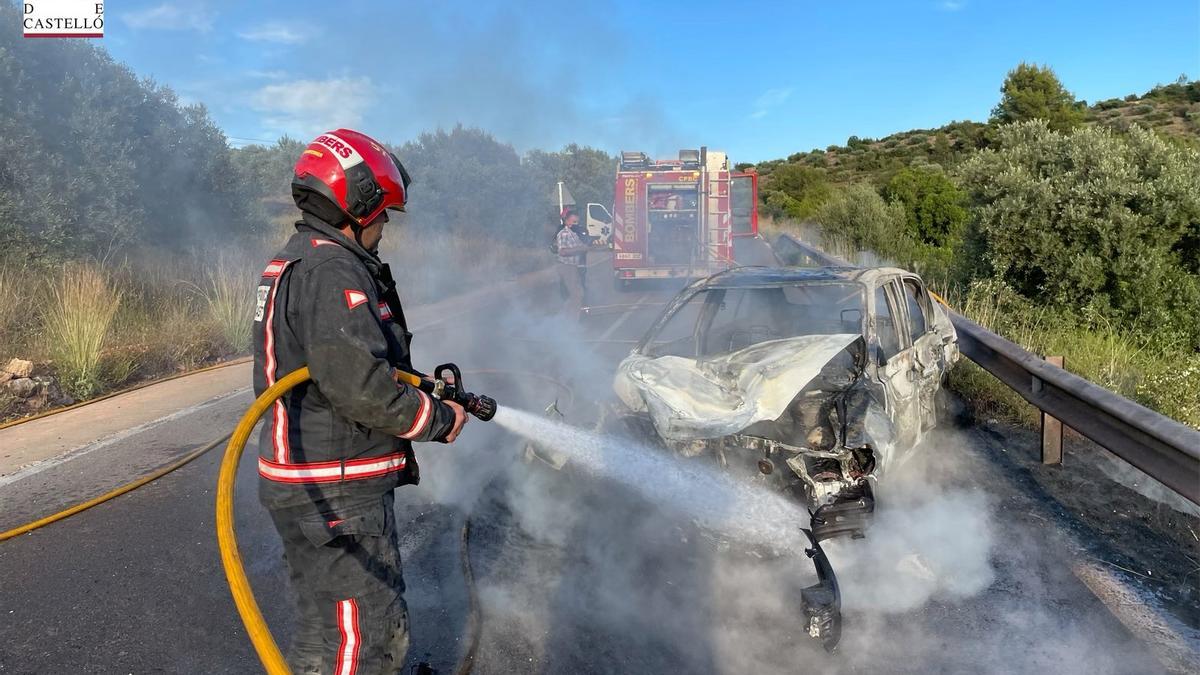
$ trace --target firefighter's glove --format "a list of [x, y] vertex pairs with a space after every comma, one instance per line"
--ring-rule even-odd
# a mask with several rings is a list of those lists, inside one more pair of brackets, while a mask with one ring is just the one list
[[434, 440], [440, 442], [449, 444], [455, 442], [469, 418], [463, 407], [457, 403], [452, 401], [442, 401], [441, 403], [451, 408], [454, 414], [454, 421], [452, 427], [441, 437]]

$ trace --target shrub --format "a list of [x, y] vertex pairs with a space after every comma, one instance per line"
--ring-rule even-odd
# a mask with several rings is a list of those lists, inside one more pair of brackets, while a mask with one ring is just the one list
[[1162, 344], [1200, 344], [1200, 257], [1200, 157], [1196, 152], [1175, 146], [1136, 126], [1124, 137], [1094, 126], [1063, 134], [1050, 130], [1045, 122], [1035, 121], [1000, 128], [1000, 149], [981, 151], [961, 166], [963, 184], [974, 200], [979, 276], [996, 275], [1024, 296], [1058, 307], [1079, 308], [1155, 336]]
[[883, 189], [883, 197], [890, 202], [899, 202], [905, 211], [905, 225], [908, 235], [918, 241], [935, 246], [950, 246], [958, 241], [969, 215], [966, 209], [966, 194], [937, 167], [914, 167], [903, 169], [895, 174]]
[[906, 252], [906, 245], [901, 234], [904, 224], [903, 207], [898, 204], [888, 205], [874, 188], [864, 183], [857, 183], [842, 190], [817, 210], [816, 218], [823, 228], [824, 245], [839, 250], [849, 247], [856, 250], [867, 250], [886, 256], [895, 257]]
[[390, 263], [402, 300], [407, 307], [442, 300], [455, 293], [502, 282], [543, 267], [550, 263], [550, 254], [542, 247], [517, 246], [488, 239], [434, 232], [423, 232], [406, 229], [385, 237], [381, 250], [381, 257]]
[[833, 191], [826, 178], [826, 172], [822, 169], [796, 164], [785, 164], [775, 169], [763, 186], [764, 197], [771, 216], [786, 217], [799, 220], [810, 219], [820, 206], [829, 199]]
[[846, 146], [852, 150], [867, 149], [873, 142], [873, 140], [869, 138], [861, 138], [857, 136], [850, 136], [847, 141]]

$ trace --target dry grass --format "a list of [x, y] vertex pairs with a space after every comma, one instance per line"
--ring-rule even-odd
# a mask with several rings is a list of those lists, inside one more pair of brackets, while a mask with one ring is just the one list
[[250, 350], [251, 342], [253, 313], [255, 304], [255, 291], [253, 266], [246, 261], [229, 255], [218, 256], [215, 264], [206, 271], [206, 280], [203, 286], [196, 287], [203, 299], [208, 318], [215, 323], [225, 341], [233, 351], [242, 352]]
[[[1063, 356], [1066, 369], [1088, 380], [1191, 426], [1200, 428], [1200, 394], [1194, 385], [1200, 378], [1200, 354], [1167, 352], [1151, 347], [1100, 318], [1085, 319], [1063, 315], [1035, 305], [999, 283], [975, 282], [967, 291], [950, 292], [947, 300], [965, 316], [1036, 354]], [[977, 366], [965, 360], [951, 372], [951, 386], [962, 394], [977, 415], [1011, 420], [1033, 425], [1039, 421], [1038, 411], [1013, 391]]]
[[245, 261], [249, 256], [222, 254], [212, 258], [198, 252], [194, 255], [144, 258], [128, 265], [120, 278], [127, 295], [119, 323], [120, 350], [136, 363], [134, 377], [145, 378], [197, 367], [249, 349], [253, 305], [242, 307], [243, 316], [239, 317], [239, 294], [243, 303], [253, 295], [255, 265]]
[[[77, 263], [55, 268], [35, 268], [11, 263], [0, 266], [0, 359], [18, 357], [35, 361], [40, 369], [57, 377], [65, 391], [80, 400], [135, 382], [201, 366], [248, 351], [252, 341], [255, 282], [275, 243], [282, 244], [284, 231], [293, 231], [280, 217], [278, 232], [257, 251], [213, 255], [207, 251], [184, 255], [147, 251], [100, 263]], [[426, 233], [397, 228], [385, 238], [384, 260], [390, 262], [406, 305], [432, 302], [505, 280], [548, 264], [551, 256], [541, 247], [518, 247], [481, 239], [461, 239], [441, 233]], [[15, 400], [0, 400], [0, 419], [19, 412]]]
[[[233, 257], [221, 258], [207, 266], [203, 257], [148, 254], [124, 262], [77, 263], [58, 268], [18, 268], [10, 265], [0, 272], [0, 298], [4, 298], [0, 327], [0, 359], [18, 357], [35, 361], [42, 370], [57, 377], [64, 391], [81, 400], [121, 386], [133, 380], [143, 380], [204, 365], [248, 350], [250, 341], [254, 265], [238, 266]], [[0, 418], [20, 412], [14, 401], [0, 401]]]
[[5, 268], [0, 268], [0, 339], [10, 334], [15, 326], [23, 310], [19, 291], [20, 281], [16, 272]]
[[27, 357], [28, 345], [43, 342], [37, 335], [41, 329], [41, 318], [39, 308], [47, 304], [48, 286], [46, 277], [26, 266], [10, 260], [0, 264], [0, 359], [6, 360], [11, 357]]
[[105, 379], [102, 370], [103, 350], [109, 338], [114, 319], [121, 304], [122, 292], [111, 284], [108, 276], [99, 266], [92, 264], [74, 264], [65, 267], [49, 288], [51, 301], [45, 309], [43, 320], [47, 350], [64, 390], [77, 398], [87, 398], [102, 389]]

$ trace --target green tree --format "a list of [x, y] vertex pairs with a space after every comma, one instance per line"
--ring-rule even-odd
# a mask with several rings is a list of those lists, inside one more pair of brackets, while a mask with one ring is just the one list
[[448, 132], [442, 130], [422, 134], [415, 140], [399, 148], [398, 154], [412, 173], [414, 181], [409, 214], [414, 227], [435, 229], [473, 236], [484, 236], [520, 244], [539, 242], [544, 235], [546, 227], [556, 216], [557, 203], [551, 198], [557, 181], [564, 180], [580, 204], [593, 201], [611, 206], [614, 183], [615, 159], [602, 151], [571, 144], [559, 152], [532, 151], [524, 157], [519, 156], [511, 145], [500, 142], [483, 130], [459, 126]]
[[1200, 345], [1200, 206], [1200, 153], [1164, 141], [1152, 132], [1134, 126], [1126, 136], [1096, 126], [1060, 134], [1040, 120], [1003, 127], [999, 132], [999, 148], [981, 151], [961, 166], [962, 181], [974, 202], [978, 272], [1000, 278], [1023, 295], [1042, 302], [1116, 320], [1160, 341]]
[[249, 145], [233, 151], [234, 161], [238, 171], [240, 180], [253, 187], [255, 193], [259, 198], [290, 197], [290, 186], [294, 165], [305, 147], [304, 142], [285, 136], [272, 145]]
[[472, 236], [484, 236], [516, 242], [531, 240], [533, 233], [526, 230], [537, 201], [536, 188], [513, 146], [498, 141], [482, 130], [458, 125], [453, 130], [422, 133], [417, 139], [402, 146], [397, 153], [413, 176], [408, 218], [413, 227]]
[[1051, 129], [1060, 131], [1073, 128], [1084, 121], [1086, 106], [1080, 102], [1065, 88], [1051, 68], [1023, 62], [1009, 72], [1001, 88], [1002, 98], [992, 112], [992, 121], [1002, 124], [1037, 119], [1046, 120]]
[[821, 169], [790, 163], [778, 166], [765, 178], [761, 191], [763, 200], [767, 207], [768, 214], [774, 217], [783, 217], [799, 220], [811, 219], [818, 210], [833, 194], [833, 190], [826, 178], [826, 172]]
[[34, 41], [22, 39], [18, 7], [0, 2], [0, 158], [0, 254], [50, 262], [78, 255], [104, 255], [128, 246], [183, 248], [219, 237], [235, 238], [256, 232], [246, 187], [239, 181], [226, 140], [202, 106], [184, 106], [170, 89], [141, 79], [98, 47], [81, 41]]
[[579, 208], [590, 202], [602, 204], [611, 211], [614, 199], [615, 175], [617, 159], [604, 151], [570, 143], [558, 152], [532, 150], [526, 153], [523, 162], [548, 197], [546, 207], [551, 215], [557, 208], [557, 197], [556, 186], [558, 181], [562, 180], [576, 200]]
[[903, 206], [905, 214], [905, 225], [908, 235], [914, 239], [938, 247], [953, 246], [959, 239], [969, 216], [966, 206], [966, 194], [938, 167], [915, 167], [902, 169], [892, 177], [882, 191], [884, 198], [890, 202], [897, 202]]

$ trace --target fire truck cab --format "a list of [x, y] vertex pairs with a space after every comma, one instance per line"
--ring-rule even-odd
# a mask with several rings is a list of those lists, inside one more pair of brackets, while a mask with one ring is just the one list
[[614, 275], [618, 288], [625, 289], [637, 280], [670, 278], [685, 279], [701, 278], [734, 266], [733, 238], [757, 235], [757, 174], [731, 171], [726, 153], [702, 148], [698, 150], [680, 150], [678, 160], [652, 160], [641, 152], [622, 152], [616, 179], [611, 238]]

